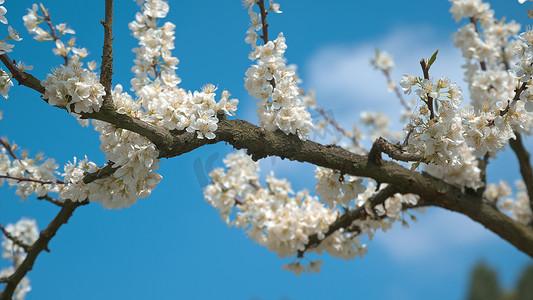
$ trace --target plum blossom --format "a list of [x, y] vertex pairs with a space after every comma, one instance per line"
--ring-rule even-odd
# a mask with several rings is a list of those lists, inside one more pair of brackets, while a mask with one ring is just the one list
[[44, 80], [40, 83], [45, 87], [45, 92], [43, 98], [48, 100], [49, 105], [64, 107], [70, 112], [78, 113], [87, 112], [87, 113], [99, 111], [101, 105], [105, 94], [104, 87], [99, 81], [96, 74], [86, 69], [80, 67], [67, 65], [68, 66], [62, 66], [57, 69]]

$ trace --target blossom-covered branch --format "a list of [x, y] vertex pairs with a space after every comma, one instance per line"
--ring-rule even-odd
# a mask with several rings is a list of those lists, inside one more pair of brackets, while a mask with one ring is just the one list
[[[221, 114], [216, 132], [216, 136], [213, 140], [197, 139], [193, 133], [186, 132], [174, 133], [131, 117], [111, 111], [102, 110], [99, 112], [82, 115], [111, 123], [119, 128], [127, 129], [151, 139], [157, 146], [161, 157], [174, 157], [191, 151], [204, 145], [223, 141], [229, 143], [238, 149], [247, 149], [249, 154], [256, 160], [269, 156], [276, 156], [313, 164], [355, 176], [369, 177], [379, 182], [393, 184], [400, 193], [411, 193], [419, 195], [427, 201], [428, 205], [435, 205], [466, 214], [490, 229], [523, 251], [533, 256], [533, 233], [523, 228], [524, 225], [515, 222], [493, 207], [482, 203], [480, 196], [467, 194], [456, 187], [431, 176], [412, 171], [392, 162], [385, 162], [380, 166], [370, 163], [365, 156], [357, 155], [336, 146], [324, 146], [312, 141], [303, 141], [293, 135], [287, 135], [282, 132], [271, 132], [242, 120], [229, 120]], [[487, 211], [487, 215], [482, 215], [472, 209], [478, 202], [480, 207]], [[428, 201], [428, 199], [439, 199], [443, 202]], [[457, 199], [461, 199], [465, 203], [457, 204]], [[500, 228], [500, 222], [507, 225]]]
[[[6, 98], [12, 78], [37, 91], [46, 102], [68, 112], [85, 125], [91, 123], [100, 136], [101, 148], [108, 163], [100, 168], [86, 157], [68, 162], [60, 173], [54, 159], [32, 158], [25, 154], [20, 158], [9, 144], [1, 139], [0, 181], [17, 187], [16, 193], [24, 198], [31, 194], [61, 207], [60, 212], [42, 233], [28, 242], [23, 255], [13, 257], [15, 267], [3, 281], [7, 284], [0, 299], [9, 299], [22, 282], [40, 252], [48, 250], [48, 242], [79, 206], [95, 201], [107, 208], [118, 209], [132, 205], [140, 198], [148, 197], [162, 178], [157, 172], [161, 158], [175, 157], [209, 144], [224, 142], [244, 151], [233, 153], [224, 159], [225, 168], [217, 168], [210, 173], [211, 182], [204, 190], [205, 199], [220, 211], [221, 218], [229, 224], [246, 229], [249, 237], [282, 257], [296, 260], [283, 267], [299, 274], [305, 270], [301, 263], [305, 254], [315, 252], [348, 259], [366, 253], [366, 246], [359, 239], [364, 233], [371, 237], [377, 229], [386, 230], [396, 221], [404, 222], [402, 210], [426, 206], [436, 206], [461, 213], [482, 224], [533, 258], [532, 204], [533, 178], [528, 153], [521, 142], [521, 134], [529, 134], [533, 126], [533, 94], [530, 89], [533, 72], [533, 30], [523, 33], [518, 41], [511, 38], [520, 30], [515, 23], [496, 22], [490, 7], [479, 0], [451, 0], [453, 18], [472, 20], [454, 35], [454, 41], [466, 58], [466, 78], [472, 99], [472, 105], [465, 105], [461, 88], [445, 77], [431, 78], [428, 71], [436, 61], [437, 53], [420, 61], [423, 76], [404, 75], [399, 84], [407, 95], [413, 90], [420, 102], [405, 127], [404, 144], [394, 144], [377, 137], [368, 153], [349, 146], [325, 145], [308, 140], [313, 126], [307, 102], [300, 88], [295, 66], [286, 65], [287, 40], [281, 31], [273, 41], [268, 38], [267, 13], [281, 13], [279, 4], [269, 0], [267, 8], [264, 0], [244, 0], [251, 21], [245, 40], [252, 48], [248, 58], [253, 62], [245, 74], [245, 88], [257, 101], [259, 126], [232, 117], [237, 109], [238, 100], [209, 82], [195, 92], [182, 89], [176, 71], [179, 60], [173, 56], [175, 24], [159, 22], [169, 11], [169, 3], [159, 0], [136, 1], [142, 7], [128, 27], [137, 41], [130, 94], [119, 84], [112, 88], [113, 60], [112, 37], [113, 1], [106, 0], [101, 74], [96, 74], [94, 64], [81, 61], [87, 56], [87, 49], [74, 47], [74, 38], [65, 45], [60, 39], [63, 34], [75, 34], [65, 23], [53, 26], [48, 10], [42, 5], [34, 5], [23, 19], [27, 29], [39, 41], [54, 41], [54, 54], [64, 57], [65, 63], [41, 81], [26, 72], [27, 68], [7, 57], [13, 45], [0, 44], [0, 59], [11, 73], [2, 72], [1, 92]], [[315, 195], [306, 190], [293, 191], [289, 181], [269, 175], [263, 183], [259, 178], [258, 160], [269, 156], [315, 164]], [[486, 185], [486, 165], [490, 156], [504, 149], [509, 142], [518, 155], [524, 180], [519, 186], [518, 201], [511, 202], [507, 185]], [[352, 136], [319, 107], [319, 112], [346, 137]], [[321, 260], [307, 264], [307, 272], [320, 270]], [[408, 167], [382, 158], [383, 152], [396, 161], [413, 162]], [[391, 67], [391, 61], [375, 63], [382, 71]], [[361, 116], [363, 122], [380, 119], [368, 113]], [[10, 39], [21, 40], [17, 33], [10, 28]], [[44, 21], [50, 30], [38, 27]], [[400, 95], [403, 107], [410, 108]], [[352, 135], [353, 147], [359, 142]], [[257, 45], [258, 36], [264, 45]]]

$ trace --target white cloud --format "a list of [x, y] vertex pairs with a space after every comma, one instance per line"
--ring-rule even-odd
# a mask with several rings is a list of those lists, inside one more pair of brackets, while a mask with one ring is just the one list
[[384, 233], [378, 233], [372, 242], [379, 246], [384, 247], [394, 260], [399, 262], [408, 263], [419, 261], [435, 260], [444, 257], [446, 253], [464, 250], [474, 246], [482, 247], [488, 243], [497, 243], [499, 239], [496, 235], [486, 229], [481, 225], [460, 214], [438, 209], [418, 216], [419, 221], [415, 222], [410, 222], [410, 228], [404, 228], [398, 224], [391, 230]]
[[[464, 62], [458, 50], [454, 48], [451, 40], [448, 36], [442, 37], [428, 27], [424, 29], [416, 28], [398, 28], [381, 39], [361, 42], [350, 45], [329, 45], [324, 47], [311, 57], [304, 77], [307, 89], [312, 89], [316, 91], [318, 105], [327, 109], [331, 109], [337, 119], [344, 127], [349, 129], [358, 119], [360, 113], [365, 110], [381, 111], [390, 116], [393, 123], [399, 116], [399, 112], [402, 108], [398, 99], [386, 89], [386, 80], [381, 72], [374, 69], [369, 62], [374, 55], [376, 47], [387, 52], [393, 56], [395, 61], [395, 67], [392, 73], [393, 80], [398, 83], [402, 74], [407, 74], [421, 75], [420, 60], [430, 56], [439, 48], [438, 58], [430, 72], [431, 76], [439, 77], [446, 76], [462, 85], [463, 72], [460, 67]], [[396, 129], [401, 129], [401, 124], [396, 124]], [[407, 100], [411, 96], [405, 96]]]

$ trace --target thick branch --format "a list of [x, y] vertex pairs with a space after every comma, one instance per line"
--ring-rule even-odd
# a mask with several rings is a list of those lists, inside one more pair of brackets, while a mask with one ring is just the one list
[[490, 205], [482, 202], [481, 196], [474, 193], [470, 193], [431, 176], [407, 169], [393, 162], [383, 162], [380, 166], [368, 160], [368, 156], [357, 155], [337, 146], [325, 146], [312, 141], [303, 141], [294, 135], [287, 135], [280, 131], [270, 132], [242, 120], [228, 120], [224, 115], [218, 114], [219, 121], [215, 139], [198, 139], [195, 133], [183, 132], [171, 132], [167, 130], [117, 112], [112, 109], [102, 108], [99, 112], [88, 114], [82, 114], [83, 117], [101, 120], [145, 136], [157, 146], [161, 158], [167, 158], [177, 156], [191, 151], [204, 145], [224, 141], [239, 149], [247, 149], [249, 154], [256, 160], [269, 156], [276, 156], [313, 164], [319, 166], [338, 170], [345, 174], [372, 178], [379, 183], [389, 183], [394, 185], [400, 193], [405, 194], [411, 193], [420, 195], [429, 205], [438, 206], [467, 215], [474, 220], [480, 223], [524, 252], [533, 257], [533, 230], [513, 220]]
[[533, 212], [533, 173], [532, 168], [530, 162], [530, 153], [526, 150], [524, 146], [521, 138], [521, 134], [516, 133], [516, 139], [510, 139], [509, 142], [512, 149], [515, 153], [519, 162], [521, 174], [526, 187], [529, 198], [531, 211]]
[[8, 300], [12, 299], [13, 294], [18, 284], [22, 279], [33, 267], [36, 258], [42, 251], [47, 250], [49, 241], [54, 237], [58, 230], [63, 224], [67, 223], [76, 208], [80, 206], [88, 203], [88, 201], [78, 202], [66, 201], [58, 214], [50, 223], [47, 228], [42, 231], [38, 239], [29, 248], [25, 259], [12, 275], [7, 278], [5, 288], [0, 295], [0, 300]]

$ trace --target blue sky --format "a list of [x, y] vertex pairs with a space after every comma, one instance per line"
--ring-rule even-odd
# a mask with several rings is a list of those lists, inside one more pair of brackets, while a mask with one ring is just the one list
[[[399, 225], [387, 233], [379, 233], [369, 244], [369, 254], [363, 258], [347, 261], [321, 257], [324, 262], [321, 274], [295, 276], [280, 269], [286, 262], [246, 238], [241, 231], [227, 228], [220, 220], [216, 211], [205, 202], [201, 191], [210, 168], [222, 165], [221, 159], [232, 150], [227, 144], [207, 146], [179, 157], [162, 161], [160, 169], [163, 179], [151, 196], [126, 209], [110, 211], [96, 203], [80, 208], [50, 243], [51, 253], [41, 253], [29, 275], [33, 289], [26, 299], [355, 299], [461, 299], [465, 296], [470, 268], [479, 260], [485, 260], [498, 269], [505, 287], [512, 285], [521, 270], [532, 260], [498, 237], [465, 217], [438, 209], [430, 209], [406, 230]], [[397, 81], [403, 73], [420, 73], [418, 61], [440, 48], [439, 58], [432, 69], [434, 76], [448, 75], [454, 81], [462, 81], [461, 56], [451, 43], [450, 35], [458, 28], [448, 11], [449, 3], [443, 0], [429, 1], [315, 1], [280, 1], [282, 15], [269, 15], [269, 33], [273, 37], [283, 30], [288, 46], [286, 54], [289, 63], [297, 64], [305, 88], [316, 90], [318, 104], [328, 110], [348, 129], [357, 120], [360, 112], [369, 109], [397, 113], [400, 108], [398, 101], [384, 89], [386, 80], [368, 65], [376, 46], [396, 56], [396, 67], [392, 75]], [[243, 42], [249, 18], [240, 1], [170, 1], [171, 10], [166, 20], [176, 23], [176, 48], [174, 53], [180, 60], [178, 72], [184, 88], [196, 90], [208, 82], [228, 90], [240, 101], [237, 117], [256, 123], [255, 102], [244, 89], [244, 73], [251, 63], [247, 58], [250, 47]], [[82, 128], [64, 111], [47, 106], [34, 91], [14, 86], [8, 100], [0, 99], [0, 109], [5, 117], [0, 123], [0, 134], [34, 154], [41, 153], [54, 158], [62, 165], [73, 158], [86, 156], [102, 165], [105, 161], [96, 133], [91, 128]], [[47, 1], [54, 23], [67, 22], [77, 33], [77, 43], [92, 52], [88, 60], [100, 60], [104, 1]], [[32, 74], [41, 79], [63, 60], [51, 53], [52, 44], [33, 41], [23, 27], [21, 18], [33, 2], [6, 0], [7, 18], [25, 40], [18, 43], [10, 57], [34, 66]], [[130, 49], [137, 45], [127, 27], [138, 8], [133, 1], [115, 1], [115, 74], [113, 83], [129, 87], [133, 54]], [[32, 198], [22, 202], [5, 186], [0, 189], [0, 222], [5, 225], [25, 216], [35, 218], [42, 230], [57, 213], [57, 208]], [[263, 174], [274, 171], [278, 177], [289, 177], [295, 189], [314, 189], [313, 167], [306, 164], [284, 162], [268, 158], [262, 162]], [[511, 152], [498, 154], [498, 160], [489, 166], [489, 181], [498, 181], [496, 173], [512, 183], [518, 176], [516, 160]], [[530, 25], [523, 6], [512, 0], [490, 2], [498, 18], [505, 17]], [[1, 33], [7, 36], [6, 26]]]

